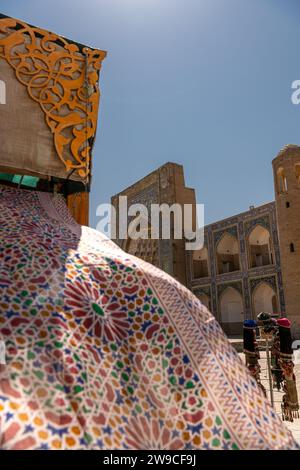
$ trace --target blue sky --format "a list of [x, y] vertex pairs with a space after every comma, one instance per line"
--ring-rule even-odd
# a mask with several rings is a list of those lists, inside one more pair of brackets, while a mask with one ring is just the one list
[[274, 198], [271, 161], [282, 146], [288, 143], [300, 144], [300, 107], [291, 103], [291, 83], [300, 77], [300, 2], [295, 0], [40, 0], [1, 0], [0, 11], [83, 43], [109, 51], [103, 66], [101, 78], [102, 98], [97, 142], [94, 151], [94, 173], [91, 210], [91, 225], [96, 226], [96, 206], [102, 202], [109, 202], [111, 196], [166, 162], [172, 161], [184, 164], [186, 184], [196, 189], [198, 202], [205, 204], [206, 224], [245, 210], [252, 204], [258, 205]]

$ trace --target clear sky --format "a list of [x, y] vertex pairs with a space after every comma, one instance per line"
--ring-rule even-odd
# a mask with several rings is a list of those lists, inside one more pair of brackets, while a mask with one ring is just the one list
[[300, 0], [0, 0], [0, 12], [22, 19], [80, 42], [109, 51], [101, 72], [102, 99], [97, 141], [94, 151], [94, 174], [91, 213], [91, 222], [94, 227], [97, 221], [95, 214], [97, 204], [110, 201], [110, 197], [166, 162], [172, 161], [184, 164], [186, 184], [196, 189], [198, 202], [205, 204], [207, 223], [247, 210], [249, 206], [271, 201], [274, 197], [271, 161], [282, 146], [288, 143], [300, 144], [300, 105], [296, 106], [291, 103], [291, 83], [300, 78]]

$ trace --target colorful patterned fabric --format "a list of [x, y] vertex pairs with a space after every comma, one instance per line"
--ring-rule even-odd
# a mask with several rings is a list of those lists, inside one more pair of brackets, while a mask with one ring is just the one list
[[6, 365], [0, 366], [0, 449], [280, 449], [297, 448], [293, 438], [268, 403], [211, 314], [190, 292], [169, 276], [150, 265], [125, 253], [98, 232], [74, 223], [60, 197], [28, 191], [0, 188], [0, 338], [6, 345]]

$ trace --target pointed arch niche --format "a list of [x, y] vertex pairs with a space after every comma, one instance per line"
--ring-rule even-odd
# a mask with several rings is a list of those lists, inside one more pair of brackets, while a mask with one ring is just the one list
[[217, 245], [217, 268], [218, 274], [222, 274], [240, 270], [239, 248], [238, 239], [234, 236], [226, 232], [225, 232], [221, 238]]
[[248, 248], [249, 268], [253, 268], [265, 266], [270, 265], [274, 263], [274, 259], [271, 238], [270, 233], [267, 229], [260, 225], [256, 225], [249, 234], [248, 239]]
[[255, 319], [260, 312], [267, 312], [273, 314], [279, 313], [278, 305], [278, 301], [276, 293], [272, 287], [267, 283], [262, 281], [254, 290], [252, 296], [252, 300]]
[[241, 335], [243, 330], [244, 313], [243, 304], [243, 299], [241, 293], [235, 288], [230, 286], [225, 289], [221, 295], [219, 302], [219, 306], [220, 318], [222, 326], [224, 330], [227, 334], [237, 335]]
[[287, 181], [284, 168], [280, 167], [277, 171], [277, 192], [280, 193], [285, 193], [289, 190], [288, 189]]
[[203, 247], [203, 248], [199, 250], [195, 250], [193, 253], [193, 276], [195, 279], [200, 278], [207, 277], [209, 276], [208, 259], [208, 251], [206, 247]]

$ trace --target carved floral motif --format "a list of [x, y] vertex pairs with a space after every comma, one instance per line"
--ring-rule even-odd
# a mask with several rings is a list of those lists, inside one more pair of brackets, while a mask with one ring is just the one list
[[29, 96], [38, 103], [45, 114], [46, 122], [53, 134], [55, 150], [65, 166], [67, 173], [75, 172], [82, 178], [88, 178], [90, 171], [91, 151], [92, 141], [96, 132], [100, 92], [98, 86], [98, 78], [102, 61], [107, 54], [103, 51], [86, 48], [80, 49], [78, 45], [71, 43], [62, 37], [41, 29], [30, 26], [22, 21], [10, 18], [0, 18], [0, 58], [5, 59], [14, 70], [17, 78], [27, 89]]

